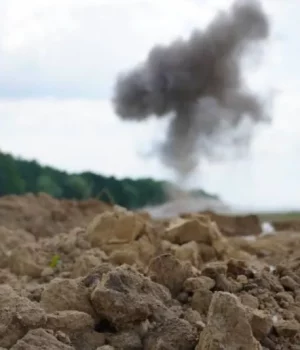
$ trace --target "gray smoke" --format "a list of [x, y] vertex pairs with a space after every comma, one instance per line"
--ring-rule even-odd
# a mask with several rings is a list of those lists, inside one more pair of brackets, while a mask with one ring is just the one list
[[254, 125], [267, 121], [264, 104], [259, 97], [248, 90], [243, 81], [241, 65], [242, 58], [248, 54], [250, 58], [259, 49], [258, 44], [269, 37], [269, 25], [267, 17], [258, 2], [237, 0], [228, 13], [222, 11], [204, 31], [195, 31], [188, 40], [176, 40], [168, 46], [155, 46], [150, 52], [146, 61], [129, 72], [119, 76], [116, 83], [113, 101], [116, 113], [124, 120], [144, 120], [154, 115], [165, 118], [170, 118], [170, 123], [164, 143], [158, 149], [159, 155], [164, 164], [174, 169], [181, 175], [190, 173], [195, 169], [203, 157], [214, 157], [214, 151], [228, 145], [240, 145], [247, 144], [251, 139], [251, 131], [240, 133], [240, 126], [245, 117]]

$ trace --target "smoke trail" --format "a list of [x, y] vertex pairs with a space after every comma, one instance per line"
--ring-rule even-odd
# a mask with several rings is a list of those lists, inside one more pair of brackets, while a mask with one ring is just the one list
[[221, 12], [204, 31], [195, 31], [187, 41], [181, 40], [175, 41], [168, 46], [156, 46], [150, 52], [146, 61], [129, 72], [119, 76], [116, 83], [113, 101], [116, 113], [124, 120], [144, 120], [154, 115], [163, 118], [171, 118], [165, 141], [159, 149], [159, 155], [164, 164], [172, 168], [182, 175], [192, 172], [196, 167], [203, 157], [213, 157], [215, 150], [226, 144], [233, 144], [238, 141], [239, 145], [247, 144], [251, 139], [251, 131], [239, 135], [239, 128], [246, 115], [253, 125], [267, 121], [264, 105], [257, 96], [249, 91], [243, 82], [241, 68], [241, 60], [246, 54], [250, 54], [257, 49], [257, 44], [268, 38], [269, 34], [268, 18], [257, 1], [245, 2], [238, 0], [232, 7], [229, 12]]

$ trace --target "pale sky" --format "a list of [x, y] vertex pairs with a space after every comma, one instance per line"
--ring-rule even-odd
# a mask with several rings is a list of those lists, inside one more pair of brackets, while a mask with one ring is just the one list
[[[69, 171], [91, 170], [99, 173], [121, 177], [149, 177], [174, 180], [173, 174], [156, 159], [149, 159], [142, 156], [151, 146], [152, 142], [163, 138], [166, 123], [154, 119], [142, 124], [124, 123], [115, 116], [111, 104], [112, 90], [117, 74], [125, 69], [133, 67], [145, 58], [153, 45], [160, 43], [168, 43], [180, 36], [186, 37], [195, 29], [204, 27], [219, 9], [225, 9], [232, 1], [222, 0], [0, 0], [0, 149], [18, 155]], [[300, 0], [264, 0], [263, 4], [271, 19], [272, 36], [264, 51], [261, 67], [247, 71], [249, 85], [265, 95], [273, 89], [279, 92], [274, 100], [272, 125], [261, 129], [257, 135], [247, 157], [243, 160], [203, 165], [201, 172], [195, 174], [188, 184], [193, 187], [200, 187], [217, 194], [226, 202], [247, 207], [262, 208], [300, 207], [300, 195], [297, 191], [300, 175], [300, 72], [298, 68], [300, 59], [299, 23]]]

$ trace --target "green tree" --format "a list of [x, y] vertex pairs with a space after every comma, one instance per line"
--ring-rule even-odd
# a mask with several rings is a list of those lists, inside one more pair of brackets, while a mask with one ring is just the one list
[[[40, 192], [45, 192], [54, 197], [72, 199], [85, 199], [91, 197], [100, 199], [109, 203], [113, 201], [116, 204], [132, 209], [143, 207], [147, 205], [151, 205], [160, 204], [167, 200], [166, 186], [171, 185], [166, 182], [160, 181], [156, 181], [150, 178], [134, 180], [129, 178], [121, 179], [117, 179], [114, 177], [107, 177], [89, 172], [85, 172], [80, 174], [72, 174], [47, 166], [41, 166], [37, 161], [29, 161], [11, 156], [11, 155], [0, 152], [0, 195], [13, 194], [21, 194], [27, 192], [35, 193]], [[190, 194], [211, 197], [205, 191], [194, 189]]]
[[39, 164], [35, 161], [28, 161], [20, 159], [14, 159], [14, 162], [19, 174], [22, 178], [24, 180], [25, 190], [27, 192], [32, 192], [34, 193], [38, 191], [38, 178], [42, 175], [43, 169], [40, 164]]
[[130, 208], [135, 208], [139, 207], [139, 196], [138, 189], [131, 184], [128, 180], [123, 180], [122, 182], [124, 194], [124, 196], [126, 199], [127, 206]]
[[79, 175], [71, 175], [67, 178], [66, 191], [67, 193], [69, 198], [86, 199], [90, 197], [91, 197], [91, 187], [84, 177]]
[[46, 175], [40, 175], [37, 181], [37, 186], [38, 192], [44, 192], [54, 197], [61, 197], [62, 193], [62, 189], [60, 187], [50, 176]]
[[25, 188], [25, 184], [19, 173], [14, 160], [12, 156], [0, 153], [0, 195], [16, 194], [20, 194], [24, 193]]

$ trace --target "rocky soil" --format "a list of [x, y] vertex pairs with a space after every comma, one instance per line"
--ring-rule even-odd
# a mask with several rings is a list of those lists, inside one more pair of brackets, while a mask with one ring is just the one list
[[58, 201], [44, 195], [39, 196], [7, 197], [0, 200], [0, 349], [25, 350], [51, 349], [56, 350], [111, 350], [115, 349], [136, 350], [140, 349], [155, 350], [187, 349], [208, 350], [253, 350], [264, 349], [279, 350], [300, 350], [300, 233], [294, 230], [263, 234], [258, 220], [255, 216], [229, 217], [208, 213], [187, 213], [169, 220], [154, 220], [146, 213], [134, 213], [119, 207], [110, 207], [98, 201], [77, 202], [69, 201]]

